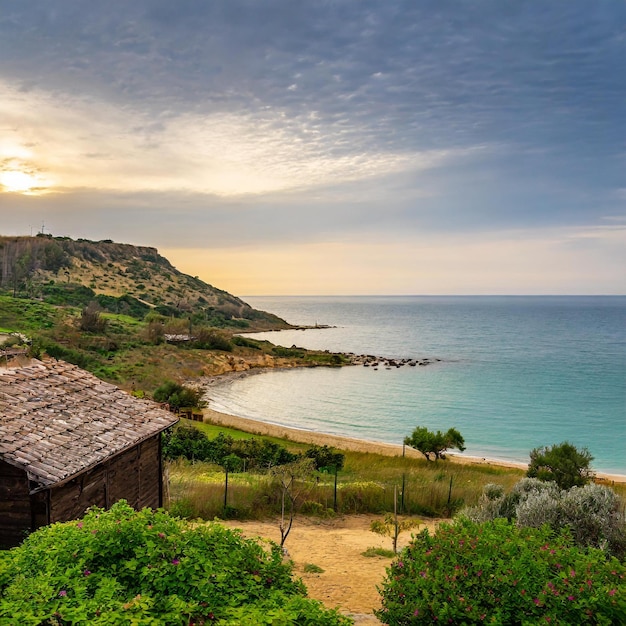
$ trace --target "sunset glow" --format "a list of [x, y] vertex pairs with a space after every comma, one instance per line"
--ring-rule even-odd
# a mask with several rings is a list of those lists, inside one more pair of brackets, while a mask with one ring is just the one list
[[24, 171], [14, 170], [0, 171], [0, 186], [4, 192], [31, 195], [41, 194], [47, 191], [47, 183], [38, 177]]

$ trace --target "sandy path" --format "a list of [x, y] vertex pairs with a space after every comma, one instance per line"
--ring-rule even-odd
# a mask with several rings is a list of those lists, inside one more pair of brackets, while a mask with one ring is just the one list
[[[377, 557], [365, 557], [361, 554], [369, 547], [392, 548], [391, 539], [370, 532], [371, 521], [382, 517], [370, 515], [355, 515], [326, 520], [304, 517], [297, 518], [285, 544], [289, 556], [294, 562], [296, 575], [302, 579], [308, 590], [308, 595], [323, 602], [328, 608], [338, 608], [355, 619], [355, 623], [361, 625], [380, 624], [373, 614], [373, 610], [381, 606], [377, 589], [385, 575], [385, 569], [391, 562], [391, 558]], [[222, 522], [232, 528], [240, 528], [246, 537], [259, 537], [280, 543], [278, 520], [261, 521], [242, 521]], [[313, 564], [325, 570], [321, 574], [304, 573], [305, 564]], [[411, 537], [411, 530], [400, 534], [399, 547], [405, 546]], [[432, 530], [437, 521], [427, 520], [412, 532], [418, 532], [427, 526]]]

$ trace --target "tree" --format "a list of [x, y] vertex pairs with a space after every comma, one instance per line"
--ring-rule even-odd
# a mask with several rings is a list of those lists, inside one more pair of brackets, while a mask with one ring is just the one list
[[324, 468], [332, 469], [337, 471], [342, 469], [344, 465], [344, 455], [340, 452], [336, 452], [330, 447], [326, 445], [321, 446], [317, 445], [314, 445], [305, 452], [305, 457], [313, 459], [317, 470]]
[[433, 432], [424, 427], [416, 427], [410, 437], [405, 437], [404, 444], [409, 446], [421, 452], [428, 460], [432, 460], [431, 455], [437, 460], [445, 457], [444, 453], [449, 449], [457, 449], [461, 452], [465, 451], [464, 439], [460, 433], [455, 428], [450, 428], [445, 434], [440, 431]]
[[537, 478], [543, 481], [553, 481], [562, 489], [568, 489], [574, 486], [583, 486], [593, 479], [594, 475], [590, 465], [593, 457], [586, 447], [579, 449], [567, 441], [547, 447], [534, 448], [530, 453], [530, 461], [527, 476], [533, 478]]
[[393, 514], [389, 513], [385, 513], [383, 521], [379, 520], [372, 521], [370, 527], [371, 531], [383, 536], [387, 536], [391, 537], [393, 546], [393, 552], [397, 555], [397, 546], [398, 538], [401, 532], [406, 531], [419, 526], [419, 521], [412, 519], [399, 520], [397, 513], [397, 487], [394, 487], [394, 510]]
[[281, 518], [279, 527], [281, 535], [280, 547], [283, 547], [292, 527], [295, 515], [305, 496], [310, 492], [311, 486], [308, 482], [314, 472], [314, 460], [307, 458], [303, 458], [292, 463], [272, 468], [271, 473], [273, 477], [281, 499]]

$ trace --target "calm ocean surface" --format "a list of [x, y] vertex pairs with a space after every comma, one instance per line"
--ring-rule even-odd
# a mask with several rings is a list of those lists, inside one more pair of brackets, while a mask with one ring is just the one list
[[296, 325], [333, 325], [337, 328], [261, 333], [253, 335], [281, 345], [391, 357], [438, 358], [443, 361], [429, 366], [373, 370], [365, 367], [321, 368], [271, 372], [236, 380], [211, 389], [211, 407], [224, 412], [295, 427], [377, 441], [399, 443], [418, 425], [444, 430], [454, 426], [465, 436], [467, 455], [527, 463], [531, 448], [567, 441], [588, 448], [595, 458], [593, 466], [596, 471], [626, 474], [626, 297], [249, 297], [244, 299], [253, 307], [274, 313]]

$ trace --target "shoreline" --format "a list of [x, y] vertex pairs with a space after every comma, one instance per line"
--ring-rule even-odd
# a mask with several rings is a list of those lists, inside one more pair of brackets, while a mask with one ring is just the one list
[[[340, 450], [378, 454], [386, 456], [402, 456], [404, 447], [404, 455], [411, 458], [424, 458], [422, 454], [416, 450], [397, 444], [369, 441], [351, 437], [289, 427], [260, 420], [236, 416], [217, 411], [209, 407], [203, 409], [204, 421], [216, 425], [243, 431], [255, 435], [263, 435], [311, 445], [325, 445]], [[483, 465], [521, 470], [525, 471], [529, 465], [523, 463], [462, 455], [457, 453], [447, 453], [447, 459], [455, 463], [473, 465]], [[595, 472], [596, 477], [600, 483], [626, 483], [626, 475]], [[218, 381], [212, 381], [213, 385]]]

